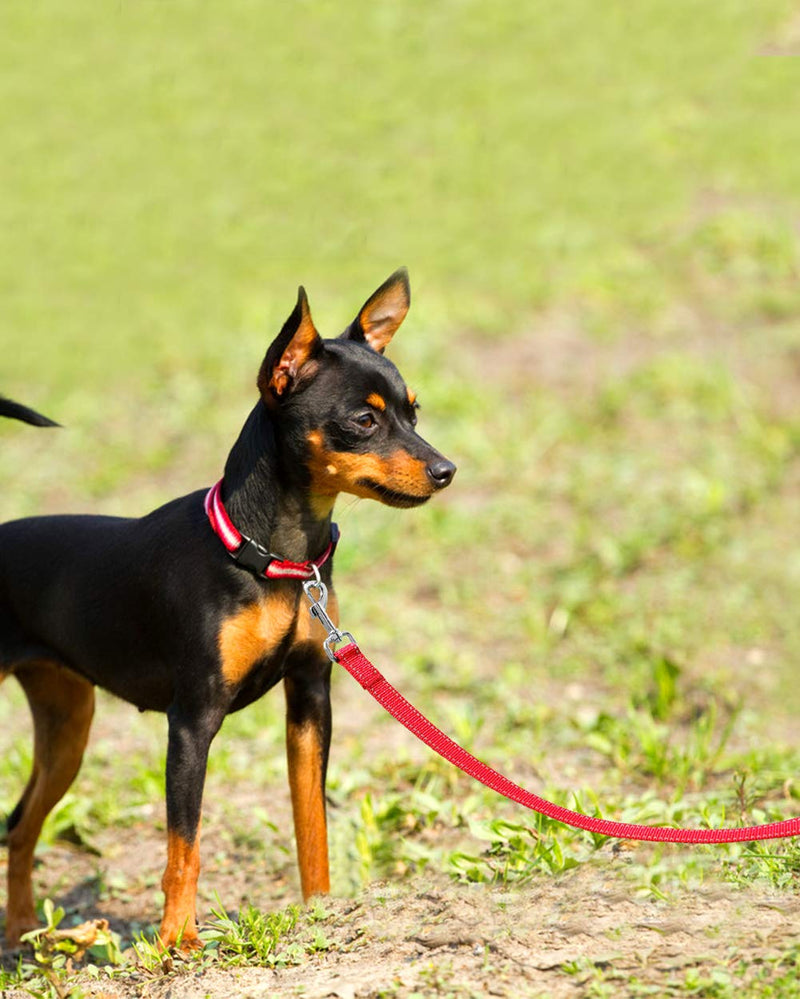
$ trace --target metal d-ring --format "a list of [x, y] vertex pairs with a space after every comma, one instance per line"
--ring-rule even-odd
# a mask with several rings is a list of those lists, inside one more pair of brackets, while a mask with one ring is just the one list
[[355, 644], [355, 640], [351, 633], [339, 629], [327, 613], [328, 591], [326, 585], [322, 582], [317, 566], [311, 565], [316, 577], [303, 583], [304, 592], [310, 602], [310, 614], [319, 621], [327, 634], [323, 647], [330, 660], [337, 662], [332, 646], [348, 638]]
[[348, 631], [337, 630], [335, 634], [330, 634], [323, 644], [323, 647], [331, 662], [338, 663], [335, 652], [332, 646], [348, 639], [351, 643], [355, 645], [356, 641], [353, 635]]

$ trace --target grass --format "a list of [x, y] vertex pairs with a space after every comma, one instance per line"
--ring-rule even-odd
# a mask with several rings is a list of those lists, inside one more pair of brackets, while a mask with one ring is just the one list
[[[630, 6], [479, 4], [306, 3], [287, 13], [279, 4], [123, 4], [101, 12], [85, 1], [38, 6], [12, 0], [0, 11], [0, 142], [0, 343], [4, 392], [41, 408], [68, 426], [54, 435], [0, 427], [0, 516], [68, 509], [137, 514], [215, 477], [251, 403], [254, 369], [304, 281], [321, 330], [333, 334], [398, 263], [410, 266], [415, 304], [391, 352], [422, 398], [421, 428], [461, 469], [451, 491], [412, 514], [342, 501], [337, 576], [345, 624], [411, 698], [481, 757], [567, 805], [628, 820], [690, 824], [769, 820], [797, 812], [796, 665], [800, 657], [800, 559], [795, 538], [799, 458], [800, 257], [797, 140], [792, 59], [758, 57], [792, 14], [789, 0], [726, 0], [702, 11], [686, 1]], [[330, 765], [335, 892], [344, 896], [381, 877], [409, 884], [423, 872], [444, 872], [460, 885], [527, 886], [608, 860], [601, 843], [508, 807], [403, 741], [337, 677], [336, 694], [364, 724], [345, 724]], [[80, 784], [56, 809], [43, 839], [98, 850], [111, 829], [137, 829], [163, 795], [163, 720], [132, 717], [104, 700], [111, 723], [94, 741]], [[229, 789], [282, 780], [282, 705], [273, 696], [230, 721], [214, 749], [208, 791], [211, 836], [230, 830], [211, 866], [245, 856], [291, 868], [292, 841], [264, 804], [243, 810]], [[800, 862], [794, 841], [689, 852], [652, 848], [624, 871], [632, 893], [657, 900], [708, 882], [796, 894]], [[326, 917], [308, 924], [291, 908], [270, 916], [243, 905], [239, 919], [218, 908], [208, 962], [280, 964], [325, 953]], [[729, 967], [698, 968], [659, 982], [660, 995], [795, 994], [796, 950], [771, 963], [743, 951]], [[24, 704], [7, 685], [0, 700], [0, 809], [12, 807], [30, 748], [10, 735]], [[654, 980], [611, 964], [564, 968], [588, 995], [646, 994]], [[29, 964], [0, 970], [0, 988], [39, 987]], [[106, 880], [101, 896], [156, 890], [138, 880], [115, 887]], [[132, 974], [139, 956], [108, 975]], [[119, 728], [131, 742], [120, 758]]]
[[[38, 385], [74, 422], [83, 407], [75, 386], [92, 395], [100, 385], [131, 386], [124, 374], [133, 363], [148, 397], [158, 398], [173, 379], [210, 374], [224, 356], [250, 371], [250, 351], [287, 313], [297, 281], [306, 281], [325, 321], [343, 324], [357, 304], [350, 297], [404, 260], [416, 276], [417, 316], [435, 329], [476, 326], [488, 335], [518, 328], [542, 307], [567, 303], [597, 329], [612, 330], [621, 315], [653, 319], [666, 311], [681, 283], [712, 285], [727, 274], [746, 279], [730, 303], [736, 311], [790, 313], [798, 299], [791, 273], [795, 242], [783, 206], [796, 200], [797, 166], [779, 148], [790, 148], [800, 129], [786, 96], [788, 61], [752, 58], [792, 7], [786, 0], [766, 0], [757, 7], [733, 0], [703, 12], [703, 32], [694, 32], [695, 5], [661, 0], [637, 12], [618, 2], [587, 26], [584, 0], [560, 5], [498, 3], [489, 17], [473, 3], [391, 5], [309, 3], [290, 19], [282, 7], [240, 0], [197, 17], [193, 3], [120, 5], [108, 11], [52, 0], [48, 14], [17, 0], [3, 6], [0, 59], [7, 109], [0, 128], [6, 153], [0, 171], [4, 215], [0, 235], [4, 333], [15, 348], [4, 359], [11, 386]], [[60, 357], [47, 381], [41, 378], [40, 352], [45, 344]]]

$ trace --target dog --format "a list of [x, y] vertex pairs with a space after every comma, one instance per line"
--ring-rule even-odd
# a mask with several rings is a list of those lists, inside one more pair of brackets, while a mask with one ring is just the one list
[[13, 401], [4, 396], [0, 396], [0, 416], [16, 419], [35, 426], [44, 427], [55, 427], [60, 426], [56, 422], [29, 408]]
[[[8, 819], [8, 894], [5, 935], [10, 947], [37, 924], [32, 887], [33, 852], [45, 817], [70, 786], [80, 767], [93, 715], [96, 685], [141, 709], [166, 713], [168, 724], [166, 775], [167, 860], [162, 882], [165, 900], [159, 935], [162, 947], [189, 950], [200, 947], [195, 911], [202, 798], [209, 748], [226, 715], [245, 707], [282, 681], [285, 690], [287, 759], [302, 897], [329, 892], [325, 783], [331, 733], [330, 663], [321, 646], [326, 633], [301, 604], [302, 582], [316, 577], [329, 588], [331, 619], [339, 621], [330, 578], [337, 533], [331, 514], [340, 491], [398, 507], [419, 506], [451, 482], [456, 466], [417, 434], [416, 399], [383, 351], [409, 311], [408, 273], [401, 268], [374, 292], [339, 338], [322, 339], [314, 326], [304, 288], [300, 287], [295, 308], [266, 353], [257, 376], [258, 399], [226, 461], [220, 483], [171, 501], [140, 519], [71, 515], [32, 517], [0, 525], [0, 680], [12, 674], [24, 689], [34, 720], [34, 765], [26, 787]], [[6, 402], [1, 412], [25, 419], [39, 415]]]

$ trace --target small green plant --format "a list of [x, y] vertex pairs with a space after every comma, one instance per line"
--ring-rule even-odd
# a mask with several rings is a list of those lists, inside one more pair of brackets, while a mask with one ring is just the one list
[[765, 880], [771, 887], [782, 890], [795, 889], [800, 881], [800, 843], [795, 839], [780, 841], [755, 842], [742, 847], [740, 855], [732, 859], [727, 866], [729, 881], [742, 885]]
[[703, 788], [715, 774], [721, 757], [732, 733], [736, 718], [735, 713], [727, 711], [719, 723], [720, 711], [716, 700], [711, 697], [691, 726], [676, 734], [673, 726], [661, 720], [665, 698], [659, 697], [658, 701], [662, 706], [652, 711], [630, 705], [623, 715], [600, 714], [585, 730], [585, 743], [605, 756], [624, 773], [637, 773], [656, 778], [660, 783], [674, 785], [680, 793], [688, 788]]
[[231, 917], [219, 902], [213, 910], [209, 928], [201, 933], [207, 949], [215, 951], [222, 965], [249, 964], [270, 967], [278, 967], [299, 963], [306, 951], [299, 942], [284, 939], [296, 928], [301, 915], [300, 907], [292, 906], [274, 913], [265, 913], [248, 904], [239, 914], [238, 918]]
[[135, 938], [132, 945], [136, 964], [139, 968], [151, 974], [160, 973], [169, 973], [173, 968], [174, 964], [172, 955], [160, 946], [156, 937], [140, 932]]
[[[60, 928], [65, 914], [64, 909], [56, 906], [47, 898], [42, 906], [45, 924], [23, 936], [22, 941], [33, 946], [35, 966], [19, 964], [17, 976], [20, 981], [31, 981], [38, 971], [44, 981], [43, 990], [29, 985], [22, 985], [34, 995], [51, 996], [61, 999], [68, 996], [78, 999], [82, 992], [70, 984], [70, 979], [79, 964], [87, 955], [107, 965], [119, 965], [122, 959], [118, 935], [110, 931], [106, 920], [97, 920], [69, 928]], [[90, 975], [95, 966], [89, 964], [88, 968]]]
[[556, 834], [547, 819], [541, 821], [539, 827], [521, 824], [502, 819], [496, 819], [486, 822], [470, 821], [470, 833], [476, 839], [490, 844], [480, 855], [455, 850], [448, 857], [449, 870], [457, 879], [475, 882], [525, 882], [538, 873], [560, 874], [578, 865], [580, 860], [562, 846], [562, 837]]
[[[7, 990], [14, 988], [24, 989], [35, 995], [33, 988], [29, 989], [25, 985], [33, 979], [41, 976], [40, 969], [29, 961], [24, 960], [20, 954], [13, 968], [0, 965], [0, 995], [5, 995]], [[49, 983], [45, 988], [50, 989]]]

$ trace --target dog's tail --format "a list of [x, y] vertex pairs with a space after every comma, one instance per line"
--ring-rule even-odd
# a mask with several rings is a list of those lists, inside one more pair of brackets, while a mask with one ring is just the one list
[[46, 427], [53, 427], [60, 426], [59, 424], [31, 409], [0, 395], [0, 416], [6, 417], [19, 420], [35, 426]]

